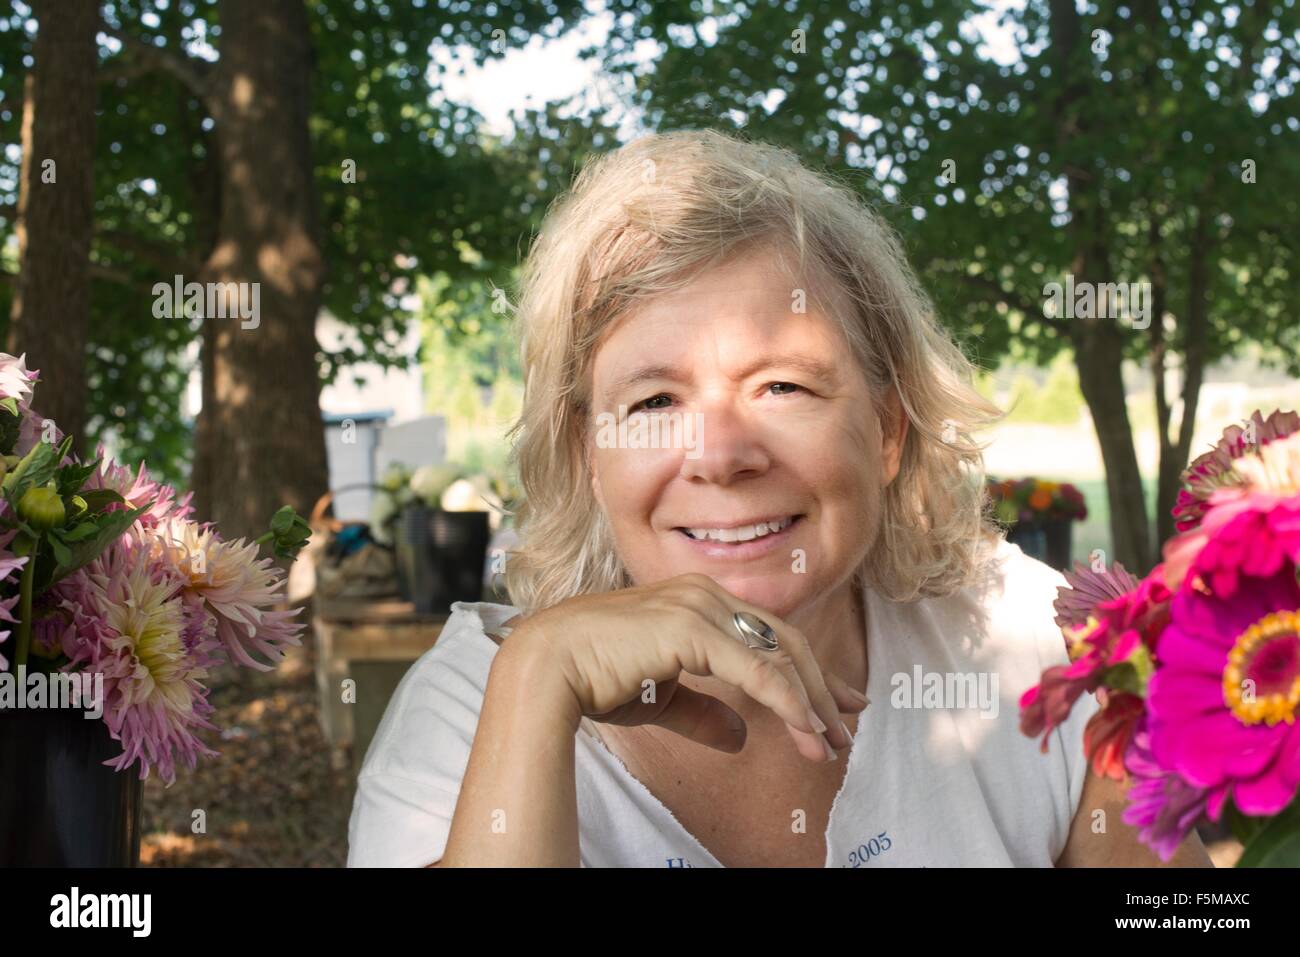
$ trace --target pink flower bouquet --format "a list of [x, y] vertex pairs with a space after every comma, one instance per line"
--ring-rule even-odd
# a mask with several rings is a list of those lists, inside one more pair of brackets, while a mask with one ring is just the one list
[[1102, 706], [1085, 729], [1084, 747], [1095, 773], [1131, 782], [1123, 821], [1138, 828], [1140, 839], [1167, 861], [1199, 820], [1227, 821], [1246, 847], [1238, 866], [1300, 866], [1300, 725], [1300, 425], [1295, 412], [1254, 413], [1243, 427], [1229, 427], [1216, 447], [1189, 465], [1173, 512], [1179, 532], [1163, 549], [1164, 561], [1140, 582], [1118, 565], [1111, 569], [1074, 567], [1055, 604], [1071, 664], [1049, 668], [1021, 700], [1021, 730], [1030, 737], [1042, 734], [1044, 752], [1052, 729], [1065, 720], [1081, 693], [1095, 692]]
[[272, 557], [258, 558], [259, 545], [271, 543], [276, 557], [290, 560], [308, 539], [308, 526], [290, 507], [275, 513], [270, 532], [251, 543], [225, 541], [211, 524], [192, 521], [189, 496], [150, 478], [143, 464], [134, 472], [105, 458], [101, 447], [94, 462], [80, 463], [52, 421], [41, 419], [27, 404], [38, 374], [25, 368], [25, 359], [0, 353], [0, 619], [13, 626], [0, 632], [0, 708], [14, 707], [10, 697], [38, 678], [67, 673], [94, 676], [102, 692], [102, 718], [123, 752], [106, 763], [117, 771], [136, 766], [142, 779], [154, 769], [170, 785], [179, 759], [194, 768], [199, 755], [216, 755], [199, 736], [200, 729], [214, 730], [204, 681], [222, 661], [268, 671], [283, 657], [285, 646], [300, 644], [295, 611], [274, 610], [283, 598], [283, 580]]

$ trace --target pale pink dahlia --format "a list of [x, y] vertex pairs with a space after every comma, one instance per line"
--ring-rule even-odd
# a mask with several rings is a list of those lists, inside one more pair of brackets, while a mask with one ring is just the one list
[[64, 609], [71, 614], [72, 626], [63, 632], [63, 651], [71, 659], [68, 668], [104, 675], [104, 718], [113, 737], [122, 743], [123, 754], [105, 763], [118, 771], [138, 761], [142, 779], [154, 768], [168, 785], [174, 781], [177, 757], [193, 768], [199, 756], [216, 756], [195, 733], [201, 728], [217, 730], [206, 718], [213, 711], [201, 680], [217, 660], [210, 642], [187, 648], [182, 636], [187, 627], [185, 606], [179, 594], [182, 582], [166, 566], [153, 562], [138, 538], [129, 532], [89, 565], [59, 584]]
[[[18, 557], [9, 552], [7, 547], [17, 533], [16, 529], [0, 535], [0, 582], [7, 581], [14, 573], [19, 572], [28, 559], [24, 557]], [[0, 621], [17, 624], [17, 620], [13, 615], [13, 610], [21, 597], [16, 594], [11, 598], [0, 600]], [[8, 660], [0, 653], [0, 672], [8, 668]], [[11, 632], [7, 630], [0, 630], [0, 643], [4, 642]]]
[[99, 469], [88, 478], [84, 485], [85, 490], [108, 489], [118, 492], [125, 500], [129, 509], [146, 505], [150, 506], [137, 519], [144, 527], [151, 527], [168, 518], [184, 518], [194, 510], [190, 504], [193, 492], [188, 492], [178, 500], [176, 491], [172, 486], [151, 477], [143, 462], [134, 473], [127, 467], [115, 464], [107, 456], [102, 444], [97, 447], [96, 457], [102, 460]]
[[1273, 411], [1266, 419], [1257, 409], [1249, 420], [1254, 434], [1252, 443], [1246, 429], [1236, 425], [1228, 427], [1215, 447], [1192, 462], [1182, 474], [1182, 486], [1172, 511], [1178, 531], [1186, 531], [1196, 527], [1210, 508], [1210, 499], [1216, 492], [1224, 489], [1244, 487], [1251, 484], [1249, 478], [1234, 466], [1240, 460], [1261, 454], [1271, 443], [1300, 432], [1300, 415], [1294, 412]]
[[[225, 542], [212, 527], [170, 517], [152, 530], [159, 547], [167, 552], [174, 567], [184, 578], [184, 590], [188, 598], [200, 600], [203, 608], [215, 617], [216, 635], [232, 660], [258, 670], [269, 671], [284, 658], [284, 647], [302, 644], [297, 635], [305, 625], [292, 620], [302, 609], [277, 610], [273, 607], [283, 601], [283, 580], [272, 558], [258, 559], [258, 545], [240, 540]], [[253, 658], [249, 651], [260, 653], [271, 663], [267, 664]]]

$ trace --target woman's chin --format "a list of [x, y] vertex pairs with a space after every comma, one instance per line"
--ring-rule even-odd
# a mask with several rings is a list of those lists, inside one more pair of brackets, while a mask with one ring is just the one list
[[805, 589], [790, 581], [776, 578], [719, 575], [715, 573], [712, 577], [724, 588], [737, 598], [749, 604], [766, 610], [783, 619], [788, 618], [805, 600]]

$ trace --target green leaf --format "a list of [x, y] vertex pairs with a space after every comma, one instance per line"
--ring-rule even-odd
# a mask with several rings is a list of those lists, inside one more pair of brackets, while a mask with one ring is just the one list
[[30, 486], [44, 484], [52, 476], [59, 460], [56, 456], [57, 450], [48, 443], [38, 442], [5, 477], [1, 486], [14, 504]]
[[89, 536], [95, 534], [98, 528], [95, 522], [91, 521], [84, 521], [73, 528], [65, 532], [61, 536], [65, 542], [77, 542], [83, 540]]
[[59, 567], [54, 570], [49, 580], [41, 585], [41, 591], [92, 561], [97, 557], [131, 525], [141, 513], [147, 510], [147, 505], [132, 510], [113, 512], [98, 517], [98, 528], [95, 535], [77, 543], [71, 549], [71, 553], [67, 562], [59, 561]]
[[72, 557], [70, 549], [57, 536], [49, 535], [48, 541], [58, 566], [62, 567], [71, 563]]
[[271, 520], [270, 527], [277, 537], [287, 532], [293, 525], [294, 521], [297, 516], [295, 510], [290, 506], [286, 505], [276, 511]]
[[10, 396], [0, 400], [0, 407], [16, 417], [19, 413], [16, 397]]
[[1242, 814], [1230, 799], [1225, 803], [1224, 818], [1234, 836], [1243, 846], [1248, 845], [1267, 823], [1267, 819], [1259, 817], [1253, 817]]
[[82, 494], [87, 504], [88, 512], [95, 513], [102, 511], [112, 504], [126, 504], [125, 500], [117, 491], [110, 489], [94, 489]]
[[1132, 662], [1125, 661], [1106, 669], [1102, 674], [1102, 683], [1108, 687], [1130, 692], [1140, 696], [1145, 696], [1145, 688], [1146, 682], [1139, 670]]
[[276, 512], [271, 521], [272, 550], [275, 556], [283, 560], [293, 560], [311, 537], [311, 526], [290, 506], [284, 506]]
[[95, 471], [98, 465], [98, 460], [88, 465], [76, 464], [64, 466], [58, 470], [57, 487], [60, 495], [65, 496], [80, 492], [82, 485]]
[[1241, 868], [1252, 867], [1282, 867], [1291, 868], [1300, 867], [1300, 798], [1263, 825], [1249, 842], [1236, 866]]

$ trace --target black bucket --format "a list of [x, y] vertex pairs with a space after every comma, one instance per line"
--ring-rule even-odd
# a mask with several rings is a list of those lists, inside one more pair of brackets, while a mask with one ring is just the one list
[[135, 766], [117, 772], [102, 763], [121, 754], [121, 743], [113, 740], [103, 719], [86, 718], [80, 709], [0, 709], [0, 867], [129, 867], [138, 864], [143, 783]]
[[450, 512], [417, 507], [405, 509], [399, 526], [397, 557], [399, 584], [404, 598], [412, 602], [418, 614], [448, 614], [452, 603], [458, 601], [476, 602], [482, 599], [483, 575], [490, 538], [489, 512]]

